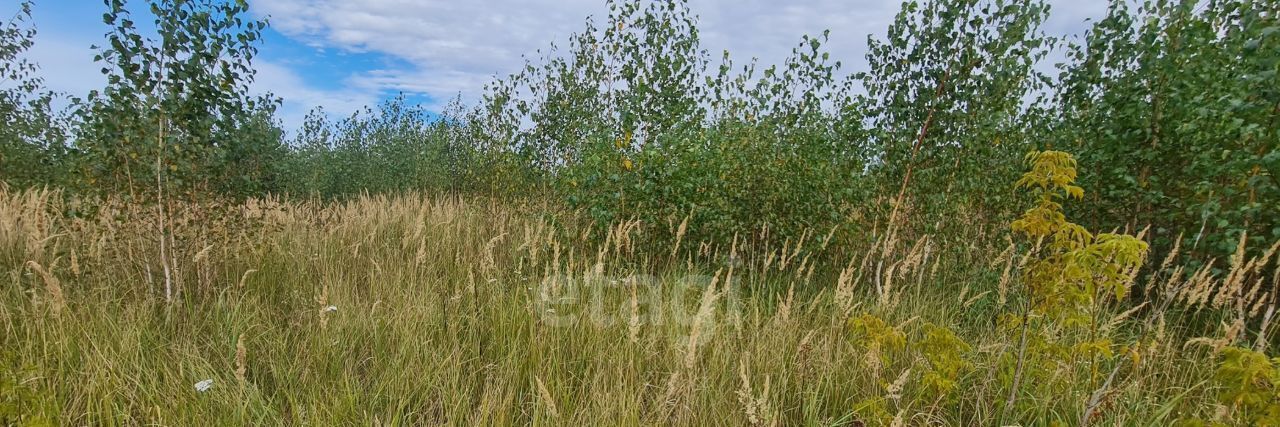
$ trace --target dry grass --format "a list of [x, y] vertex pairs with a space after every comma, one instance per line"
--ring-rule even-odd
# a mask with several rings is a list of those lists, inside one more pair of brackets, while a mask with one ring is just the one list
[[[1049, 328], [1030, 344], [1029, 370], [1016, 407], [999, 420], [1009, 389], [1016, 330], [1000, 319], [1018, 300], [1019, 253], [998, 235], [933, 238], [897, 230], [889, 237], [867, 236], [865, 247], [815, 247], [812, 234], [773, 248], [745, 237], [726, 248], [701, 242], [649, 250], [637, 243], [644, 227], [622, 222], [600, 237], [573, 227], [572, 217], [490, 201], [404, 195], [367, 197], [332, 204], [253, 200], [237, 205], [173, 206], [170, 257], [176, 302], [165, 303], [157, 237], [146, 211], [115, 203], [99, 203], [97, 214], [86, 219], [61, 215], [72, 205], [55, 192], [0, 192], [0, 332], [0, 419], [21, 424], [45, 417], [69, 425], [431, 424], [470, 425], [963, 425], [1076, 423], [1087, 405], [1096, 406], [1088, 420], [1098, 425], [1164, 425], [1185, 417], [1214, 417], [1213, 346], [1188, 346], [1188, 337], [1266, 347], [1277, 282], [1273, 247], [1253, 259], [1229, 259], [1230, 271], [1185, 273], [1170, 260], [1144, 284], [1151, 305], [1116, 303], [1103, 317], [1116, 341], [1113, 358], [1055, 357], [1054, 343], [1080, 339], [1070, 327]], [[954, 392], [938, 396], [921, 378], [932, 369], [919, 343], [925, 323], [948, 327], [971, 346]], [[881, 346], [854, 332], [849, 320], [873, 315], [907, 338], [905, 347]], [[197, 393], [192, 384], [213, 378], [213, 389]]]

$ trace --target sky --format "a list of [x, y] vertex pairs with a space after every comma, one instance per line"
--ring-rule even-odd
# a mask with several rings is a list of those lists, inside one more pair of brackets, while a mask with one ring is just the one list
[[[408, 100], [432, 110], [459, 96], [466, 102], [478, 99], [486, 82], [519, 70], [526, 60], [555, 43], [563, 47], [571, 34], [582, 30], [588, 15], [602, 22], [607, 12], [605, 0], [249, 0], [252, 15], [271, 21], [254, 64], [258, 74], [251, 90], [260, 93], [271, 92], [285, 100], [279, 113], [286, 130], [297, 129], [308, 110], [321, 105], [330, 115], [343, 116], [402, 92]], [[689, 0], [690, 9], [698, 16], [703, 47], [715, 57], [726, 48], [738, 64], [755, 56], [762, 65], [780, 63], [805, 34], [816, 35], [829, 28], [831, 57], [842, 62], [845, 73], [864, 70], [867, 35], [882, 36], [902, 3], [878, 0]], [[49, 89], [78, 97], [105, 84], [90, 46], [101, 41], [107, 28], [101, 21], [105, 6], [98, 0], [37, 0], [33, 12], [38, 34], [28, 57], [39, 65]], [[1053, 35], [1079, 34], [1088, 26], [1086, 19], [1102, 17], [1107, 0], [1049, 0], [1051, 14], [1043, 29]], [[141, 0], [131, 0], [136, 20], [144, 20], [145, 5]], [[0, 13], [7, 17], [16, 6], [0, 6]]]

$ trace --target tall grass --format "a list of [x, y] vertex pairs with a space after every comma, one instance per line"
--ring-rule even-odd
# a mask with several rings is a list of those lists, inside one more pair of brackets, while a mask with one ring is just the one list
[[[112, 202], [71, 201], [55, 191], [0, 192], [0, 419], [6, 423], [216, 425], [302, 424], [599, 425], [990, 425], [998, 423], [1078, 423], [1087, 406], [1097, 406], [1087, 421], [1100, 425], [1164, 425], [1190, 417], [1232, 419], [1218, 407], [1212, 346], [1197, 346], [1192, 338], [1224, 339], [1218, 320], [1235, 318], [1230, 304], [1253, 292], [1240, 271], [1263, 271], [1268, 260], [1232, 260], [1224, 285], [1205, 284], [1220, 276], [1183, 274], [1171, 260], [1156, 274], [1137, 278], [1149, 295], [1179, 295], [1159, 311], [1120, 304], [1110, 312], [1118, 356], [1063, 363], [1072, 358], [1034, 350], [1016, 407], [1005, 409], [1018, 337], [1001, 315], [1020, 302], [1015, 289], [1021, 253], [998, 236], [917, 236], [900, 233], [838, 248], [788, 242], [782, 247], [757, 246], [748, 232], [727, 248], [687, 241], [672, 248], [645, 249], [639, 223], [617, 223], [606, 236], [590, 235], [571, 213], [555, 213], [543, 206], [418, 195], [368, 196], [340, 203], [250, 200], [242, 204], [176, 206], [172, 235], [156, 236], [146, 213]], [[160, 286], [158, 240], [171, 239], [176, 299], [166, 304]], [[1046, 343], [1077, 331], [1052, 327], [1032, 347]], [[1227, 290], [1221, 301], [1190, 292], [1205, 286]], [[950, 375], [951, 365], [956, 385], [949, 389], [930, 382]], [[949, 345], [944, 331], [953, 331], [964, 346]], [[213, 387], [201, 393], [193, 385], [209, 378]], [[91, 205], [93, 216], [65, 215]], [[1255, 331], [1260, 315], [1243, 320]], [[1256, 285], [1275, 290], [1271, 276]]]

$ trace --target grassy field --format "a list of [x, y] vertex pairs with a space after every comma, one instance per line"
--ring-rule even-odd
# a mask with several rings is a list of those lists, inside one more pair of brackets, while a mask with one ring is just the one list
[[[5, 192], [0, 195], [0, 420], [14, 424], [149, 425], [377, 424], [382, 425], [1078, 425], [1087, 410], [1095, 425], [1164, 425], [1191, 418], [1240, 421], [1219, 399], [1213, 339], [1225, 333], [1237, 342], [1249, 333], [1219, 330], [1214, 309], [1194, 310], [1197, 289], [1214, 279], [1175, 272], [1134, 277], [1150, 304], [1114, 302], [1090, 316], [1103, 320], [1090, 329], [1058, 323], [1035, 324], [1025, 342], [1010, 320], [1024, 311], [1017, 287], [1024, 258], [997, 227], [952, 237], [868, 232], [864, 244], [832, 245], [788, 241], [771, 248], [758, 231], [725, 248], [685, 241], [662, 250], [641, 244], [643, 226], [618, 223], [605, 235], [574, 228], [573, 215], [541, 207], [415, 195], [371, 197], [331, 204], [252, 200], [242, 205], [186, 205], [160, 214], [102, 202], [93, 221], [61, 215], [80, 206], [51, 191]], [[1237, 270], [1264, 266], [1265, 260], [1231, 260]], [[156, 234], [158, 217], [166, 219], [171, 234]]]
[[[351, 5], [329, 20], [323, 0], [278, 7], [242, 0], [19, 1], [0, 8], [0, 111], [0, 425], [127, 425], [1010, 426], [1280, 426], [1280, 360], [1274, 324], [1280, 288], [1280, 0], [1093, 1], [1092, 13], [1060, 0], [914, 0], [869, 10], [830, 0], [774, 7], [682, 0], [599, 0], [581, 26], [564, 27], [565, 11], [511, 20], [505, 6], [457, 8]], [[763, 18], [780, 37], [736, 39], [722, 25], [755, 31], [750, 22], [699, 17]], [[96, 34], [60, 24], [38, 38], [38, 22], [73, 19], [101, 26]], [[423, 32], [406, 27], [442, 18], [466, 28]], [[86, 75], [49, 71], [62, 63], [91, 64]]]

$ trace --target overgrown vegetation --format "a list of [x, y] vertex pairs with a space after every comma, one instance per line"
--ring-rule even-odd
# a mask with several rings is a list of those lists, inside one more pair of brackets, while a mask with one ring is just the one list
[[1153, 226], [1153, 240], [1165, 248], [1182, 233], [1184, 248], [1203, 254], [1222, 255], [1232, 252], [1240, 235], [1246, 232], [1254, 246], [1263, 246], [1279, 238], [1280, 163], [1280, 91], [1280, 27], [1276, 17], [1280, 7], [1276, 2], [1212, 1], [1202, 4], [1183, 1], [1158, 1], [1133, 6], [1118, 1], [1069, 52], [1070, 59], [1057, 86], [1056, 124], [1050, 134], [1058, 146], [1080, 153], [1082, 161], [1097, 166], [1083, 184], [1096, 189], [1088, 210], [1094, 221]]
[[[146, 11], [108, 0], [104, 17], [108, 30], [96, 54], [108, 86], [88, 94], [50, 94], [24, 53], [33, 44], [32, 3], [24, 2], [0, 32], [0, 239], [0, 424], [242, 424], [919, 425], [1274, 425], [1280, 423], [1280, 372], [1272, 345], [1280, 265], [1280, 127], [1280, 3], [1237, 0], [1117, 2], [1079, 38], [1051, 36], [1040, 29], [1050, 9], [1038, 0], [932, 0], [905, 3], [883, 39], [868, 38], [867, 70], [848, 70], [825, 50], [829, 32], [804, 37], [783, 64], [767, 66], [703, 50], [694, 13], [684, 1], [610, 0], [609, 14], [511, 75], [492, 81], [479, 101], [430, 112], [399, 97], [336, 120], [318, 108], [289, 136], [274, 117], [278, 99], [248, 91], [265, 22], [247, 17], [245, 1], [153, 0]], [[1067, 53], [1055, 76], [1041, 65], [1055, 48]]]
[[[427, 112], [398, 98], [336, 122], [320, 109], [287, 141], [272, 116], [276, 100], [246, 93], [264, 21], [244, 18], [244, 2], [155, 0], [143, 18], [119, 2], [107, 2], [105, 39], [96, 58], [109, 78], [108, 87], [77, 98], [67, 115], [52, 111], [33, 64], [21, 60], [32, 39], [28, 2], [3, 33], [6, 78], [17, 83], [7, 88], [3, 180], [17, 187], [55, 185], [112, 192], [154, 190], [156, 178], [177, 193], [342, 198], [368, 192], [415, 190], [498, 196], [540, 194], [587, 213], [601, 224], [627, 219], [639, 220], [657, 243], [669, 241], [681, 221], [697, 237], [727, 242], [739, 231], [767, 229], [778, 240], [798, 239], [809, 230], [837, 230], [836, 238], [862, 233], [868, 216], [892, 216], [917, 232], [939, 232], [958, 209], [1006, 221], [1018, 210], [1004, 186], [1018, 175], [1009, 165], [1029, 150], [1055, 148], [1077, 152], [1091, 169], [1082, 183], [1098, 190], [1076, 204], [1087, 226], [1151, 227], [1152, 242], [1166, 251], [1177, 241], [1200, 258], [1227, 256], [1243, 232], [1257, 248], [1280, 237], [1280, 186], [1276, 182], [1278, 97], [1276, 7], [1271, 1], [1117, 2], [1078, 39], [1046, 35], [1040, 27], [1050, 10], [1038, 0], [943, 0], [906, 3], [883, 39], [868, 38], [867, 69], [848, 72], [824, 48], [829, 32], [803, 38], [785, 63], [767, 66], [703, 50], [695, 16], [683, 1], [610, 1], [608, 16], [592, 21], [562, 49], [553, 48], [517, 73], [490, 83], [478, 105], [453, 104], [445, 111]], [[1068, 54], [1057, 76], [1046, 75], [1038, 65], [1059, 46]], [[153, 19], [155, 32], [138, 30], [136, 19]]]

